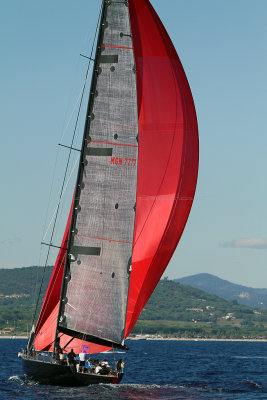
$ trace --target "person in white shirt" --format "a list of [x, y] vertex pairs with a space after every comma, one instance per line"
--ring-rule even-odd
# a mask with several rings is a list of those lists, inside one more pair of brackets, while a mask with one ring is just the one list
[[84, 372], [85, 362], [86, 357], [86, 353], [85, 353], [82, 351], [79, 355], [79, 364], [80, 368], [82, 371], [83, 372]]

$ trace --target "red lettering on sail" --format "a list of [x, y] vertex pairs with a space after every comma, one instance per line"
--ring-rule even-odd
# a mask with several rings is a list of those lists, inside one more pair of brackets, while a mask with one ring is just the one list
[[135, 167], [136, 165], [136, 159], [126, 158], [122, 159], [124, 158], [115, 157], [111, 157], [110, 162], [111, 165], [117, 165], [131, 167]]
[[113, 165], [122, 165], [123, 159], [118, 157], [111, 157], [110, 164]]

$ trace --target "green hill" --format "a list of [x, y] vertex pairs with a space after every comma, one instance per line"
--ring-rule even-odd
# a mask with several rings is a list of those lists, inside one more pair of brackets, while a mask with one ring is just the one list
[[[30, 330], [33, 315], [42, 278], [44, 268], [34, 266], [32, 267], [27, 267], [11, 269], [0, 269], [0, 331], [5, 331], [9, 333], [13, 333], [15, 327], [15, 333], [25, 333]], [[52, 267], [48, 266], [45, 273], [43, 285], [40, 297], [40, 303], [38, 307], [38, 312], [50, 278]]]
[[[26, 267], [10, 269], [0, 269], [0, 294], [7, 295], [11, 295], [15, 293], [19, 294], [21, 293], [28, 294], [32, 295], [37, 286], [40, 284], [43, 272], [43, 267], [31, 266], [33, 267]], [[46, 271], [44, 285], [48, 286], [48, 282], [52, 271], [52, 266], [47, 266]]]
[[267, 338], [267, 310], [257, 309], [238, 304], [235, 300], [230, 302], [214, 295], [211, 295], [201, 290], [186, 286], [173, 281], [161, 280], [140, 316], [133, 332], [136, 333], [163, 334], [169, 336], [185, 337], [206, 338]]
[[[239, 304], [235, 301], [228, 301], [195, 288], [164, 279], [160, 281], [142, 313], [132, 333], [157, 334], [167, 336], [203, 338], [267, 338], [267, 310], [253, 308]], [[40, 283], [42, 278], [43, 268], [39, 267], [27, 267], [29, 268], [0, 269], [0, 332], [14, 332], [14, 327], [16, 334], [26, 333], [30, 328]], [[47, 272], [45, 276], [41, 297], [43, 298], [53, 267], [47, 267]]]

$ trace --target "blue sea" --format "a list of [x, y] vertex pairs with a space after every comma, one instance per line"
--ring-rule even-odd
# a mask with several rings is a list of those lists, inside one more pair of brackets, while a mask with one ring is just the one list
[[[27, 340], [15, 339], [1, 339], [0, 344], [0, 400], [14, 399], [63, 400], [73, 399], [80, 400], [145, 400], [210, 399], [214, 400], [219, 399], [267, 399], [267, 343], [261, 342], [172, 341], [154, 340], [128, 340], [127, 344], [130, 348], [127, 353], [120, 351], [115, 352], [116, 359], [123, 358], [126, 364], [124, 377], [120, 385], [98, 385], [87, 387], [69, 388], [41, 385], [29, 380], [24, 376], [20, 360], [17, 355], [21, 348], [25, 346]], [[113, 363], [114, 354], [108, 356]]]

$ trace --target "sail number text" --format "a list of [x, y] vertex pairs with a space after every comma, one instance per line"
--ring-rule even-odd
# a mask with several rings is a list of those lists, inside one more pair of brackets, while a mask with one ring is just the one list
[[113, 165], [118, 165], [131, 167], [135, 167], [136, 165], [136, 159], [129, 158], [111, 157], [110, 164]]

